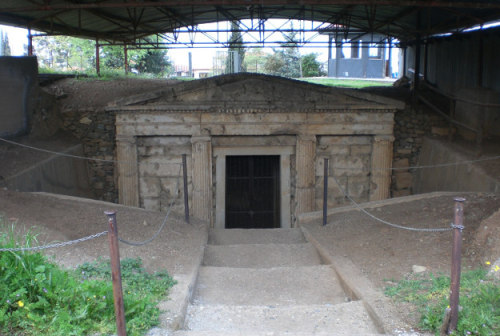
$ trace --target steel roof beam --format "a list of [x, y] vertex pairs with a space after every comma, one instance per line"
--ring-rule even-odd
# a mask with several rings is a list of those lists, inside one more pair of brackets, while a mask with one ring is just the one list
[[480, 1], [466, 0], [462, 1], [440, 0], [432, 0], [428, 1], [418, 0], [270, 0], [263, 4], [262, 0], [210, 0], [206, 1], [200, 0], [170, 0], [158, 2], [148, 1], [139, 2], [135, 1], [125, 2], [99, 2], [89, 3], [49, 4], [20, 7], [11, 7], [0, 10], [2, 12], [22, 12], [45, 11], [70, 9], [111, 8], [130, 8], [159, 7], [214, 6], [239, 6], [260, 5], [264, 6], [285, 5], [291, 6], [296, 5], [366, 5], [391, 6], [401, 7], [406, 6], [429, 7], [468, 8], [487, 9], [496, 8], [500, 8], [500, 3], [496, 1]]

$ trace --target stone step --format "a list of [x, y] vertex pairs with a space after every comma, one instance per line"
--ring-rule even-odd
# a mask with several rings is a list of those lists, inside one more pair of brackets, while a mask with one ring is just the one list
[[211, 229], [209, 235], [208, 244], [215, 245], [226, 245], [249, 244], [290, 244], [305, 243], [306, 241], [300, 229]]
[[311, 335], [323, 332], [338, 335], [356, 335], [377, 334], [377, 328], [369, 316], [361, 301], [354, 301], [335, 305], [309, 305], [287, 306], [229, 306], [225, 305], [195, 306], [188, 307], [184, 329], [188, 331], [212, 332], [223, 333], [240, 332], [246, 335], [250, 333], [269, 335], [276, 335], [273, 333], [289, 333], [293, 335], [300, 333], [307, 333]]
[[283, 267], [321, 265], [320, 257], [314, 247], [309, 243], [303, 243], [301, 244], [271, 244], [225, 245], [208, 245], [205, 250], [203, 265], [208, 266], [246, 268], [260, 268]]
[[192, 299], [193, 304], [203, 305], [212, 304], [235, 305], [273, 305], [336, 304], [346, 302], [346, 295], [340, 285], [336, 275], [332, 268], [327, 265], [318, 265], [320, 266], [294, 267], [262, 268], [258, 269], [250, 268], [202, 267], [200, 269], [197, 286]]

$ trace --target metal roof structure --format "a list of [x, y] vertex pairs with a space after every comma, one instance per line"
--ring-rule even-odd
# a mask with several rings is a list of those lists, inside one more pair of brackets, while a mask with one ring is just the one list
[[345, 33], [350, 29], [367, 32], [376, 32], [408, 42], [438, 34], [461, 31], [467, 28], [500, 19], [500, 1], [476, 0], [230, 0], [39, 0], [1, 0], [0, 5], [0, 23], [37, 30], [53, 35], [69, 35], [103, 40], [112, 43], [133, 43], [146, 36], [165, 33], [175, 33], [184, 27], [193, 27], [205, 23], [251, 19], [257, 23], [244, 29], [259, 31], [264, 29], [267, 20], [281, 18], [323, 22], [332, 27], [341, 27]]

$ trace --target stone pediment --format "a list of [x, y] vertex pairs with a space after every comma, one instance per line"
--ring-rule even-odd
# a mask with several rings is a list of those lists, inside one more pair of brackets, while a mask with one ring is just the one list
[[243, 73], [241, 74], [223, 75], [200, 80], [182, 82], [170, 85], [159, 90], [118, 100], [109, 107], [113, 110], [123, 110], [148, 109], [168, 111], [193, 110], [208, 110], [226, 112], [239, 110], [279, 112], [329, 110], [390, 110], [401, 109], [405, 106], [402, 102], [353, 89], [336, 88], [273, 76]]

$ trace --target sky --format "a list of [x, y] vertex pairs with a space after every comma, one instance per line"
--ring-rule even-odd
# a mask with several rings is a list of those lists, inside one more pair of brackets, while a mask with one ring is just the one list
[[[189, 53], [192, 52], [193, 68], [210, 68], [213, 64], [213, 59], [218, 51], [227, 50], [223, 48], [172, 48], [168, 50], [168, 55], [173, 62], [178, 65], [189, 66]], [[27, 30], [23, 29], [0, 25], [0, 29], [9, 34], [9, 40], [13, 56], [22, 56], [24, 53], [24, 46], [28, 44]], [[319, 54], [319, 59], [322, 63], [327, 61], [327, 48], [303, 48], [300, 53], [305, 54], [314, 52]], [[205, 42], [210, 41], [209, 37], [197, 32], [193, 37], [199, 42]], [[190, 39], [190, 35], [186, 33], [180, 33], [178, 40], [189, 45]], [[268, 28], [277, 27], [281, 26], [285, 20], [274, 20], [268, 24]], [[201, 29], [216, 29], [218, 24], [207, 24], [198, 26]], [[256, 39], [250, 34], [244, 35], [244, 41], [250, 41]], [[227, 33], [220, 33], [221, 39], [228, 38]], [[327, 40], [326, 36], [319, 36], [320, 39]], [[216, 38], [216, 33], [211, 33], [212, 37]], [[247, 19], [246, 25], [252, 24]], [[273, 36], [273, 38], [280, 38], [280, 36]], [[270, 52], [271, 48], [265, 48]], [[226, 24], [221, 22], [221, 25]], [[308, 33], [309, 36], [313, 34]]]
[[[213, 60], [217, 51], [228, 50], [223, 48], [194, 48], [169, 48], [168, 55], [174, 65], [188, 67], [189, 63], [189, 53], [192, 53], [192, 63], [194, 69], [203, 69], [212, 68], [213, 64]], [[23, 29], [0, 25], [0, 29], [9, 34], [9, 40], [13, 56], [23, 56], [25, 47], [28, 43], [27, 30]], [[326, 64], [328, 56], [328, 51], [326, 47], [326, 43], [328, 39], [327, 35], [322, 35], [312, 32], [305, 32], [303, 38], [309, 40], [323, 42], [322, 47], [316, 44], [315, 47], [300, 48], [299, 50], [302, 55], [313, 53], [318, 54], [318, 61]], [[312, 29], [322, 28], [326, 25], [319, 22], [295, 22], [291, 23], [286, 20], [268, 20], [266, 23], [266, 29], [281, 28], [285, 29], [293, 27]], [[209, 33], [210, 37], [198, 32], [196, 34], [180, 33], [177, 38], [179, 42], [183, 42], [186, 45], [190, 45], [190, 39], [194, 38], [198, 42], [204, 43], [210, 41], [210, 38], [217, 38], [217, 33]], [[280, 33], [265, 33], [266, 41], [281, 40], [283, 39]], [[258, 33], [249, 33], [243, 35], [244, 41], [245, 42], [258, 40]], [[217, 28], [217, 23], [199, 25], [199, 29], [214, 30]], [[230, 33], [219, 33], [220, 40], [228, 40]], [[247, 27], [253, 26], [251, 20], [243, 20], [241, 24]], [[220, 28], [229, 28], [229, 23], [219, 23]], [[272, 48], [265, 48], [264, 51], [272, 53]], [[398, 69], [395, 63], [392, 67]], [[397, 61], [397, 56], [392, 58]]]
[[24, 56], [24, 46], [28, 44], [28, 32], [26, 29], [18, 28], [2, 25], [0, 25], [0, 30], [7, 33], [9, 38], [9, 43], [11, 50], [12, 56]]

